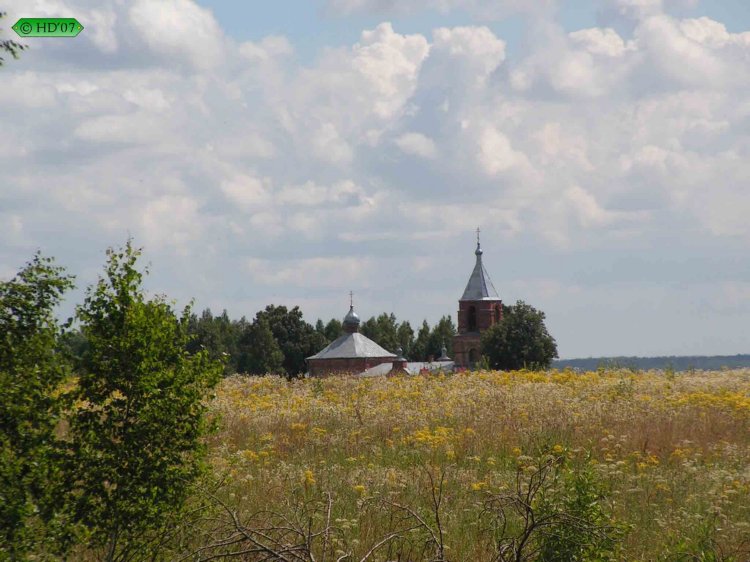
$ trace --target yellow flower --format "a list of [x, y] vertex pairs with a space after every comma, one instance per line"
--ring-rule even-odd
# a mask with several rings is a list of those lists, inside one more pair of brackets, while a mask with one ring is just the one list
[[564, 447], [558, 444], [555, 444], [552, 450], [555, 454], [559, 454], [563, 452], [564, 451]]
[[366, 488], [364, 485], [359, 484], [359, 485], [352, 486], [354, 490], [361, 495], [365, 494]]
[[471, 489], [475, 491], [479, 491], [483, 489], [487, 486], [487, 483], [483, 481], [479, 482], [476, 482], [471, 484]]
[[511, 451], [511, 453], [515, 456], [519, 456], [523, 453], [522, 452], [521, 448], [517, 447], [514, 447]]
[[243, 450], [242, 455], [245, 459], [250, 461], [254, 461], [258, 459], [258, 455], [255, 451], [249, 450]]
[[315, 484], [315, 479], [312, 470], [307, 469], [304, 473], [303, 482], [306, 486]]

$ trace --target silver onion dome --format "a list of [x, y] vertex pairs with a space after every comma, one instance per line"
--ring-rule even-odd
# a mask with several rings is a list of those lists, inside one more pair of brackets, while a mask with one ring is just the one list
[[350, 306], [350, 310], [346, 315], [343, 320], [343, 324], [346, 325], [359, 326], [360, 322], [360, 318], [354, 311], [352, 306]]

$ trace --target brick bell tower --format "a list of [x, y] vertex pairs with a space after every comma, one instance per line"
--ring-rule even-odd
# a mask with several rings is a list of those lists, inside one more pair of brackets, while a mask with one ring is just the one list
[[502, 319], [502, 302], [497, 293], [482, 262], [482, 251], [479, 239], [480, 228], [477, 232], [476, 262], [464, 292], [459, 302], [458, 319], [458, 333], [454, 336], [453, 345], [453, 353], [456, 367], [473, 367], [479, 359], [481, 354], [480, 337], [482, 332], [486, 330]]

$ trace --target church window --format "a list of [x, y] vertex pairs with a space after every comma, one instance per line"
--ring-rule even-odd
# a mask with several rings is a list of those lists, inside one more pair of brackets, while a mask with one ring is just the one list
[[470, 306], [468, 310], [468, 331], [472, 332], [477, 330], [476, 306]]

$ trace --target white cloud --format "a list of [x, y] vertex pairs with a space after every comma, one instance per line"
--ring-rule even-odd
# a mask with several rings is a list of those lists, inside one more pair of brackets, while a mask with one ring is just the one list
[[336, 13], [347, 14], [362, 12], [371, 12], [379, 15], [390, 14], [407, 14], [429, 10], [446, 13], [456, 10], [465, 10], [471, 13], [476, 17], [489, 20], [500, 19], [518, 13], [541, 14], [551, 9], [557, 3], [552, 0], [536, 0], [532, 2], [524, 0], [372, 0], [327, 0], [327, 4], [330, 10]]
[[483, 127], [478, 139], [478, 160], [487, 174], [494, 175], [508, 170], [520, 162], [525, 159], [524, 155], [514, 150], [508, 137], [496, 128], [491, 126]]
[[290, 55], [294, 52], [294, 48], [286, 37], [278, 35], [272, 35], [264, 37], [259, 43], [250, 41], [244, 42], [239, 45], [238, 50], [240, 54], [250, 60], [266, 62], [278, 57], [284, 57]]
[[[154, 250], [155, 260], [178, 260], [227, 301], [250, 290], [263, 295], [281, 283], [294, 294], [382, 282], [404, 283], [404, 295], [423, 290], [424, 276], [444, 288], [465, 283], [464, 275], [447, 256], [464, 251], [471, 269], [471, 230], [481, 224], [489, 263], [503, 259], [499, 272], [539, 265], [516, 256], [628, 252], [634, 246], [658, 253], [664, 237], [719, 252], [749, 242], [750, 120], [750, 33], [730, 33], [722, 23], [706, 18], [678, 19], [657, 1], [612, 3], [631, 23], [566, 32], [547, 17], [531, 17], [529, 41], [506, 52], [505, 38], [485, 27], [442, 25], [429, 33], [404, 33], [398, 21], [364, 30], [352, 44], [332, 46], [309, 58], [293, 56], [296, 39], [273, 35], [239, 43], [227, 38], [209, 11], [188, 0], [105, 2], [34, 0], [34, 7], [87, 13], [98, 10], [87, 38], [87, 55], [68, 56], [40, 43], [1, 70], [7, 87], [0, 90], [0, 164], [8, 171], [0, 197], [3, 262], [24, 262], [20, 247], [48, 246], [73, 256], [124, 239], [128, 231]], [[533, 290], [550, 301], [569, 292], [551, 282]], [[378, 0], [340, 1], [340, 9], [376, 10]], [[410, 1], [379, 3], [388, 13], [421, 8]], [[249, 260], [253, 275], [220, 275]], [[175, 275], [166, 285], [189, 291], [193, 281]], [[493, 5], [477, 1], [463, 5], [477, 16]], [[496, 12], [525, 9], [520, 2], [498, 2]], [[133, 25], [156, 16], [158, 24], [135, 32]], [[427, 254], [443, 265], [432, 267], [412, 259]], [[731, 269], [733, 260], [717, 257], [716, 271]], [[457, 2], [445, 0], [435, 10], [461, 9]]]
[[477, 77], [481, 79], [495, 70], [505, 60], [505, 42], [495, 36], [493, 32], [486, 27], [455, 27], [453, 28], [439, 28], [433, 31], [433, 47], [436, 51], [445, 53], [452, 58], [463, 59], [470, 66]]
[[356, 282], [360, 287], [370, 274], [373, 263], [369, 258], [346, 256], [347, 257], [315, 258], [298, 259], [292, 262], [282, 262], [253, 258], [247, 259], [245, 265], [246, 270], [255, 281], [266, 285], [287, 285], [303, 287], [345, 288]]
[[617, 57], [622, 56], [627, 50], [631, 50], [635, 47], [631, 42], [626, 43], [619, 35], [616, 31], [610, 28], [590, 28], [568, 33], [574, 45], [580, 45], [590, 53], [596, 55], [601, 55], [611, 57]]
[[202, 232], [202, 221], [199, 215], [199, 204], [194, 198], [187, 196], [164, 195], [147, 203], [143, 209], [140, 221], [146, 244], [153, 248], [158, 249], [164, 246], [174, 248], [183, 254], [189, 252], [188, 243], [200, 237]]
[[210, 10], [201, 7], [191, 0], [136, 0], [129, 9], [130, 23], [133, 29], [151, 49], [154, 56], [161, 56], [166, 53], [178, 60], [185, 59], [197, 68], [207, 70], [213, 68], [221, 61], [223, 53], [223, 37], [219, 26]]
[[433, 159], [437, 156], [437, 149], [433, 140], [426, 136], [420, 133], [411, 132], [402, 134], [393, 142], [405, 153], [422, 157], [422, 158]]
[[270, 179], [261, 179], [250, 175], [240, 174], [222, 182], [221, 189], [227, 198], [234, 204], [245, 210], [258, 210], [267, 205], [271, 198], [269, 193], [270, 183]]

